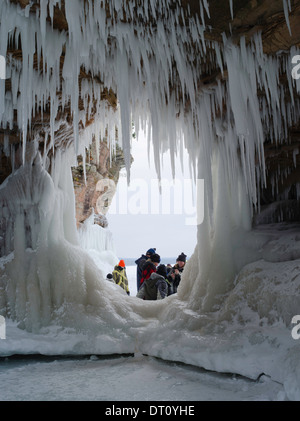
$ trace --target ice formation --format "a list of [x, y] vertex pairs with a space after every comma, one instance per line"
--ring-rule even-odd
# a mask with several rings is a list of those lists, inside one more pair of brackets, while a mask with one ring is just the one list
[[[41, 0], [39, 13], [30, 13], [31, 2], [24, 9], [5, 0], [0, 3], [0, 55], [7, 57], [6, 77], [11, 79], [12, 92], [6, 94], [2, 83], [0, 93], [0, 124], [2, 129], [12, 129], [15, 110], [23, 146], [21, 159], [23, 163], [0, 187], [1, 223], [6, 235], [1, 240], [0, 310], [2, 314], [18, 322], [20, 327], [34, 333], [54, 324], [96, 334], [97, 339], [90, 345], [77, 344], [76, 352], [132, 352], [138, 346], [142, 351], [223, 371], [236, 371], [254, 378], [263, 372], [286, 384], [287, 392], [292, 399], [300, 394], [299, 360], [288, 352], [298, 343], [289, 343], [292, 313], [300, 310], [299, 289], [299, 248], [286, 258], [295, 261], [289, 268], [294, 283], [289, 287], [289, 279], [274, 279], [276, 262], [263, 269], [256, 262], [264, 258], [276, 233], [251, 231], [252, 209], [259, 209], [259, 192], [265, 181], [263, 142], [268, 131], [271, 141], [276, 143], [287, 137], [288, 128], [300, 120], [300, 81], [292, 77], [291, 63], [297, 49], [273, 56], [264, 55], [259, 32], [248, 42], [242, 37], [237, 44], [224, 35], [222, 43], [205, 39], [205, 17], [210, 14], [207, 0], [199, 1], [200, 19], [170, 0], [144, 0], [139, 6], [120, 0], [106, 1], [107, 11], [100, 1], [64, 0], [68, 31], [53, 30], [54, 6], [62, 7], [60, 0]], [[167, 308], [160, 303], [142, 304], [104, 283], [104, 275], [82, 247], [83, 241], [76, 229], [74, 210], [74, 197], [70, 169], [95, 136], [98, 143], [106, 136], [114, 149], [116, 129], [124, 152], [129, 181], [130, 169], [130, 145], [132, 121], [138, 133], [148, 127], [148, 136], [153, 145], [159, 177], [161, 152], [168, 150], [172, 159], [184, 143], [189, 152], [196, 179], [205, 179], [205, 219], [198, 229], [198, 243], [185, 271], [177, 297], [170, 297]], [[50, 108], [50, 123], [45, 129], [44, 151], [39, 150], [39, 137], [28, 138], [34, 116]], [[73, 141], [64, 145], [64, 131], [59, 135], [62, 123], [69, 130], [69, 123], [59, 120], [59, 113], [67, 107], [71, 108]], [[100, 99], [104, 87], [117, 93], [118, 106], [115, 111]], [[201, 85], [201, 75], [216, 71], [220, 73], [215, 84]], [[22, 50], [22, 62], [6, 51], [9, 44], [19, 45]], [[101, 84], [87, 78], [79, 85], [78, 77], [81, 69], [87, 74], [100, 77]], [[283, 0], [284, 12], [289, 29], [290, 2]], [[7, 144], [3, 151], [11, 157], [13, 169], [16, 157]], [[277, 345], [280, 351], [271, 363], [267, 358]], [[0, 344], [1, 354], [8, 353], [8, 341]], [[288, 91], [281, 82], [282, 75], [288, 79]], [[115, 257], [110, 249], [103, 262]], [[78, 108], [78, 97], [83, 101], [83, 111]], [[61, 80], [60, 71], [62, 53], [64, 57]], [[253, 351], [251, 355], [243, 355], [244, 349]], [[32, 66], [36, 53], [38, 68]], [[276, 371], [283, 358], [284, 367]], [[270, 282], [280, 286], [271, 289]], [[231, 15], [235, 11], [230, 0]], [[259, 362], [256, 355], [265, 355]], [[250, 285], [258, 286], [254, 292]]]

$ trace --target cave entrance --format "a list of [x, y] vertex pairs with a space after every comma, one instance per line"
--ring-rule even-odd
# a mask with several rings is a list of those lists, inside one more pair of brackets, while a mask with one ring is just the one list
[[[174, 174], [172, 170], [171, 155], [169, 151], [159, 154], [161, 173], [160, 179], [157, 173], [157, 157], [154, 152], [153, 145], [148, 143], [146, 134], [143, 132], [133, 137], [131, 149], [132, 161], [130, 169], [130, 184], [127, 180], [127, 172], [122, 163], [122, 153], [117, 149], [116, 156], [111, 160], [106, 173], [103, 173], [103, 161], [110, 155], [105, 155], [100, 159], [104, 178], [97, 181], [94, 173], [92, 182], [93, 186], [98, 185], [96, 191], [97, 203], [94, 199], [95, 217], [105, 213], [104, 222], [99, 221], [110, 237], [103, 242], [103, 246], [114, 253], [118, 259], [123, 259], [126, 265], [131, 295], [136, 295], [136, 266], [135, 261], [150, 248], [156, 248], [156, 252], [161, 258], [161, 263], [174, 265], [178, 256], [183, 252], [187, 255], [187, 259], [191, 256], [195, 248], [197, 240], [197, 224], [196, 187], [197, 181], [195, 179], [187, 150], [182, 146], [174, 157]], [[84, 196], [78, 194], [76, 199], [78, 212], [83, 212], [87, 204], [90, 194], [87, 186]], [[106, 271], [110, 270], [107, 264]]]

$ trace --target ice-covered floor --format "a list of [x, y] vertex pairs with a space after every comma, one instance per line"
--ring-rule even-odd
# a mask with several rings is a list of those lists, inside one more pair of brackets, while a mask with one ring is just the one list
[[0, 401], [131, 401], [162, 401], [166, 402], [183, 401], [240, 401], [281, 400], [285, 399], [285, 394], [281, 385], [264, 376], [255, 381], [237, 376], [209, 372], [192, 366], [164, 361], [141, 355], [131, 356], [106, 359], [93, 356], [82, 359], [28, 358], [13, 359], [9, 358], [0, 362]]
[[[62, 306], [51, 324], [31, 332], [24, 328], [24, 323], [6, 319], [6, 338], [0, 342], [0, 401], [13, 400], [42, 400], [159, 401], [256, 400], [299, 400], [299, 342], [292, 337], [291, 317], [299, 312], [299, 227], [282, 227], [283, 231], [271, 227], [269, 235], [266, 230], [253, 233], [252, 243], [257, 244], [257, 237], [263, 243], [258, 258], [243, 266], [233, 289], [227, 296], [221, 309], [209, 317], [192, 310], [177, 295], [158, 302], [146, 302], [135, 297], [136, 266], [127, 268], [131, 294], [131, 298], [118, 286], [103, 280], [100, 298], [93, 306], [72, 305]], [[110, 255], [98, 259], [105, 274], [111, 271]], [[94, 280], [98, 275], [97, 268], [92, 266], [89, 261]], [[103, 358], [108, 355], [118, 355], [118, 358]], [[277, 317], [275, 310], [280, 311], [281, 318]], [[81, 249], [76, 249], [80, 258]], [[87, 286], [90, 278], [87, 271]]]
[[[0, 362], [0, 401], [73, 401], [77, 400], [88, 401], [226, 401], [286, 400], [286, 396], [283, 385], [263, 375], [257, 380], [252, 380], [239, 376], [208, 371], [197, 367], [174, 362], [170, 362], [139, 354], [113, 358], [92, 355], [92, 356], [55, 357], [26, 356], [2, 358]], [[25, 331], [23, 337], [14, 325], [8, 325], [9, 332], [19, 338], [20, 348], [26, 353], [27, 348], [32, 352], [38, 344], [34, 336], [28, 341]], [[132, 295], [135, 295], [135, 267], [128, 267], [128, 274]], [[52, 348], [51, 338], [44, 337], [44, 342], [39, 345], [47, 354]], [[64, 346], [64, 335], [60, 344]]]

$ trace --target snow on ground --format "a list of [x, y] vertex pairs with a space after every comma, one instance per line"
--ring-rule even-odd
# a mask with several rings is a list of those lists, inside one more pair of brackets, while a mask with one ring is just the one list
[[133, 357], [119, 357], [115, 359], [107, 359], [94, 356], [82, 359], [56, 359], [52, 360], [42, 359], [6, 359], [0, 363], [0, 401], [75, 401], [162, 401], [166, 402], [183, 401], [209, 401], [220, 400], [224, 401], [261, 400], [282, 400], [285, 396], [281, 385], [264, 376], [257, 381], [253, 381], [237, 376], [207, 372], [202, 369], [171, 362], [167, 362], [147, 356], [138, 355]]
[[[78, 356], [79, 352], [97, 351], [97, 340], [92, 344], [84, 333], [77, 333], [71, 329], [63, 329], [55, 327], [45, 330], [45, 334], [33, 334], [19, 329], [15, 323], [7, 320], [7, 339], [1, 343], [3, 356], [6, 344], [8, 353], [22, 354], [17, 358], [11, 356], [0, 359], [0, 401], [76, 401], [162, 401], [166, 402], [183, 401], [275, 401], [287, 399], [284, 387], [280, 382], [273, 381], [269, 376], [262, 375], [257, 379], [251, 379], [234, 374], [220, 373], [177, 362], [168, 361], [167, 355], [170, 350], [166, 344], [166, 360], [144, 355], [138, 351], [130, 355], [113, 357], [96, 355]], [[128, 266], [127, 271], [132, 296], [136, 287], [136, 266]], [[173, 347], [179, 342], [185, 339], [174, 338]], [[191, 343], [195, 339], [192, 335], [186, 340]], [[219, 360], [219, 370], [225, 362]], [[120, 348], [121, 353], [126, 347], [124, 343]], [[155, 349], [150, 350], [148, 342], [148, 349], [155, 354]], [[42, 357], [37, 354], [43, 354], [49, 357]], [[182, 347], [183, 357], [186, 350]], [[64, 355], [72, 352], [76, 355]], [[110, 287], [116, 290], [115, 284]]]
[[[146, 302], [135, 297], [136, 267], [130, 265], [127, 269], [131, 293], [130, 298], [119, 286], [100, 279], [95, 304], [97, 311], [90, 304], [83, 310], [83, 304], [62, 308], [58, 318], [36, 331], [28, 332], [22, 324], [6, 319], [6, 339], [0, 341], [0, 400], [163, 400], [299, 400], [300, 381], [299, 350], [300, 340], [295, 340], [291, 334], [292, 325], [288, 323], [292, 314], [299, 313], [298, 298], [300, 261], [299, 256], [299, 229], [279, 234], [273, 230], [267, 243], [263, 241], [259, 259], [243, 266], [236, 280], [235, 286], [223, 301], [223, 308], [212, 313], [201, 313], [189, 306], [178, 294], [159, 301]], [[110, 271], [116, 257], [111, 254], [111, 261], [106, 260], [103, 275]], [[94, 252], [93, 257], [100, 267], [103, 257]], [[100, 272], [88, 262], [93, 278]], [[104, 358], [118, 353], [118, 359]], [[38, 354], [46, 355], [50, 360], [41, 359]], [[135, 355], [125, 359], [124, 354]], [[19, 360], [14, 359], [12, 355], [19, 355]], [[188, 267], [185, 274], [191, 276]]]
[[[85, 341], [85, 334], [72, 334], [71, 329], [64, 330], [52, 328], [51, 333], [34, 335], [18, 329], [17, 325], [8, 320], [7, 325], [7, 347], [21, 354], [32, 353], [32, 356], [5, 357], [0, 360], [0, 401], [133, 401], [162, 401], [166, 402], [183, 401], [233, 401], [284, 400], [286, 396], [282, 384], [273, 381], [267, 376], [262, 376], [258, 379], [254, 380], [232, 374], [223, 374], [176, 362], [166, 361], [142, 354], [138, 352], [129, 356], [118, 356], [114, 358], [96, 355], [87, 356], [83, 358], [76, 356], [51, 356], [51, 352], [64, 354], [72, 349], [76, 352]], [[127, 273], [132, 296], [136, 294], [136, 266], [127, 266]], [[39, 356], [34, 353], [49, 354], [48, 358]], [[2, 340], [2, 352], [6, 342]]]

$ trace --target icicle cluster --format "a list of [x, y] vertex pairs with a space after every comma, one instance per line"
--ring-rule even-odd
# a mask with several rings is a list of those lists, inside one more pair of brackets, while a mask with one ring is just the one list
[[[166, 0], [160, 2], [145, 0], [138, 6], [133, 2], [114, 0], [107, 3], [105, 11], [103, 2], [75, 0], [65, 0], [65, 11], [69, 32], [53, 30], [54, 6], [61, 7], [60, 0], [41, 0], [37, 15], [30, 13], [31, 3], [23, 10], [6, 0], [0, 4], [1, 28], [0, 54], [7, 57], [7, 45], [22, 45], [22, 63], [12, 56], [7, 59], [7, 78], [11, 79], [12, 90], [6, 96], [3, 88], [0, 93], [0, 124], [3, 129], [12, 129], [14, 112], [17, 111], [19, 129], [23, 138], [23, 160], [25, 156], [27, 136], [36, 113], [50, 109], [49, 135], [51, 139], [50, 149], [55, 143], [55, 133], [59, 128], [58, 111], [70, 106], [73, 119], [74, 142], [76, 154], [82, 153], [94, 135], [98, 140], [108, 134], [114, 144], [116, 127], [123, 148], [128, 171], [130, 166], [130, 145], [132, 120], [138, 130], [147, 126], [154, 146], [158, 173], [160, 173], [160, 152], [168, 147], [173, 157], [178, 151], [178, 141], [184, 141], [192, 154], [201, 147], [205, 156], [210, 157], [213, 142], [221, 137], [226, 154], [232, 161], [239, 150], [248, 191], [252, 200], [256, 203], [256, 155], [263, 175], [263, 145], [265, 133], [264, 129], [271, 127], [271, 141], [278, 141], [287, 136], [287, 128], [297, 120], [299, 115], [299, 100], [293, 97], [293, 86], [295, 82], [287, 70], [289, 55], [284, 64], [279, 57], [267, 57], [263, 54], [260, 36], [256, 35], [248, 46], [243, 38], [238, 46], [225, 37], [222, 45], [205, 40], [205, 13], [209, 16], [208, 1], [200, 1], [200, 21], [197, 14], [193, 16], [177, 2]], [[199, 88], [201, 77], [219, 70], [221, 77], [226, 67], [229, 79], [224, 83], [219, 78], [215, 86]], [[104, 87], [111, 89], [118, 95], [119, 111], [115, 113], [100, 100]], [[281, 65], [288, 78], [290, 92], [286, 93], [279, 81]], [[79, 73], [82, 68], [89, 75], [100, 77], [101, 83], [85, 78], [79, 87]], [[82, 137], [79, 132], [79, 120], [85, 125], [91, 117], [95, 122]], [[84, 111], [80, 112], [78, 106], [79, 97], [84, 103]], [[60, 66], [62, 53], [64, 57], [61, 79]], [[286, 94], [290, 94], [291, 102], [284, 100]], [[236, 162], [230, 162], [229, 168], [236, 168]], [[32, 65], [37, 54], [37, 69]], [[257, 89], [265, 93], [260, 98]], [[285, 12], [289, 5], [284, 0]]]

